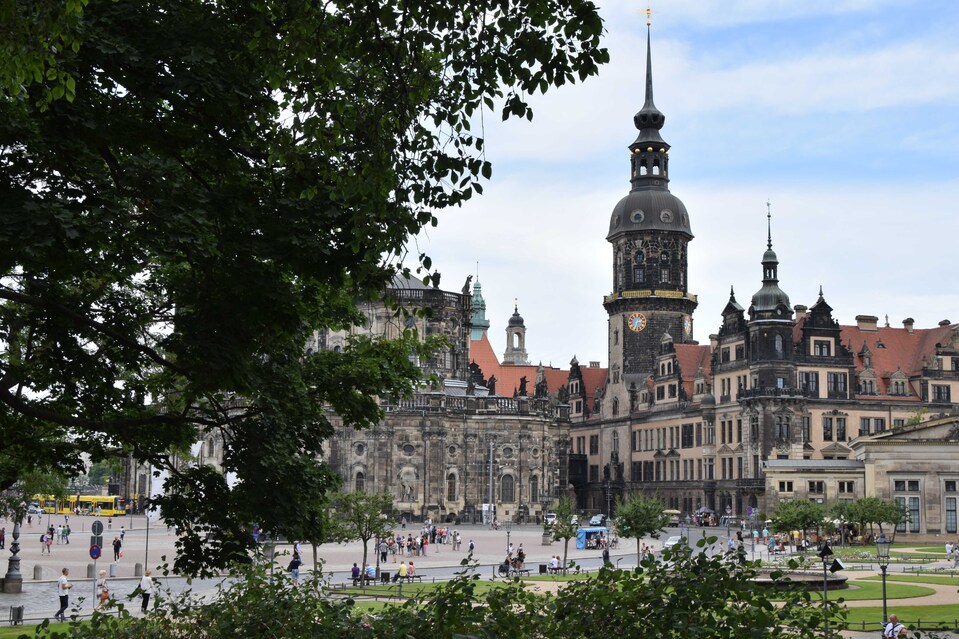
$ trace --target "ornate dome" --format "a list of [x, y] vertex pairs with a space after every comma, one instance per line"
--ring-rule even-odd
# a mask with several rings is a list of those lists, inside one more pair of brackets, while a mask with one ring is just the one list
[[612, 212], [607, 240], [623, 232], [656, 230], [661, 231], [681, 232], [692, 238], [688, 213], [685, 206], [680, 199], [667, 190], [651, 189], [633, 190], [619, 201]]
[[508, 321], [508, 326], [513, 327], [524, 327], [524, 321], [522, 317], [518, 312], [518, 304], [514, 308], [514, 312]]

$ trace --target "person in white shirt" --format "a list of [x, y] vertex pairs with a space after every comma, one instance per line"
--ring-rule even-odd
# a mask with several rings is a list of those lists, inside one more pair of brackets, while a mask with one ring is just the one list
[[60, 607], [55, 616], [55, 618], [62, 622], [65, 618], [64, 614], [69, 606], [69, 591], [73, 586], [68, 582], [69, 568], [63, 568], [61, 576], [58, 581], [57, 589], [60, 603]]
[[883, 636], [887, 639], [897, 639], [906, 635], [907, 633], [907, 628], [899, 622], [897, 615], [894, 614], [889, 616], [889, 621], [883, 632]]
[[142, 604], [141, 608], [143, 613], [146, 613], [148, 609], [148, 603], [154, 588], [154, 583], [152, 577], [152, 570], [147, 569], [141, 579], [139, 585], [139, 589], [141, 590]]

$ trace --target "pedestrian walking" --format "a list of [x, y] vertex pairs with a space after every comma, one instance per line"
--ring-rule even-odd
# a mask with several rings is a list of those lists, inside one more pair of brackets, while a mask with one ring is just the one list
[[120, 536], [121, 542], [124, 541], [125, 537], [125, 527], [121, 525], [120, 532]]
[[610, 555], [608, 547], [603, 547], [602, 555], [604, 566], [611, 566], [610, 559]]
[[65, 620], [65, 612], [69, 606], [69, 591], [72, 587], [68, 580], [69, 570], [68, 568], [63, 568], [61, 572], [61, 576], [58, 580], [57, 588], [59, 599], [60, 607], [55, 615], [55, 619], [57, 619], [61, 622]]
[[70, 543], [69, 537], [70, 537], [71, 530], [69, 525], [64, 526], [64, 536], [65, 542], [68, 546]]
[[101, 608], [109, 599], [110, 595], [107, 580], [107, 571], [102, 569], [98, 571], [98, 575], [95, 586], [95, 593], [96, 599], [94, 609], [97, 610]]
[[112, 543], [114, 550], [114, 561], [117, 563], [122, 556], [122, 542], [118, 536], [116, 536]]
[[6, 534], [5, 532], [5, 528], [0, 528], [0, 549], [4, 549], [5, 547], [5, 538]]
[[907, 635], [907, 628], [899, 622], [897, 615], [893, 614], [889, 616], [889, 621], [883, 631], [883, 637], [887, 639], [898, 639], [899, 637], [903, 637]]
[[946, 560], [951, 562], [954, 549], [953, 545], [954, 544], [950, 541], [945, 542]]
[[147, 569], [141, 579], [139, 584], [139, 588], [141, 592], [142, 602], [141, 609], [143, 613], [147, 613], [149, 600], [154, 588], [154, 583], [152, 577], [152, 570]]
[[293, 587], [297, 587], [298, 583], [300, 566], [303, 564], [298, 553], [294, 552], [293, 556], [288, 566], [288, 570], [290, 571], [293, 583]]

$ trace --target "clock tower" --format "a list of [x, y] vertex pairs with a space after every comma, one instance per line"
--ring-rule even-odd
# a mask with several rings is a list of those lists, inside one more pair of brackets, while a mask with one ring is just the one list
[[622, 406], [632, 383], [641, 390], [647, 377], [653, 373], [664, 335], [668, 333], [676, 344], [692, 340], [692, 314], [697, 305], [696, 297], [687, 292], [687, 245], [693, 237], [686, 206], [669, 191], [669, 147], [660, 134], [665, 118], [653, 102], [650, 35], [648, 27], [645, 102], [633, 121], [640, 134], [629, 147], [631, 191], [616, 204], [612, 213], [607, 238], [613, 249], [613, 292], [603, 300], [609, 316], [609, 390]]

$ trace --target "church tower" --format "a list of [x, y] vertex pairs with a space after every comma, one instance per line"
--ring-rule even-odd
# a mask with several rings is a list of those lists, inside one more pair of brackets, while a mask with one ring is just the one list
[[478, 277], [473, 285], [472, 296], [471, 333], [470, 340], [480, 340], [490, 327], [490, 322], [486, 317], [486, 307], [485, 300], [482, 294], [482, 288]]
[[510, 319], [506, 330], [507, 336], [507, 347], [503, 357], [503, 364], [525, 365], [529, 365], [528, 356], [525, 347], [525, 341], [526, 329], [523, 318], [518, 312], [518, 305], [514, 305], [514, 312]]
[[634, 125], [639, 131], [638, 138], [629, 146], [631, 191], [613, 208], [607, 239], [613, 247], [613, 293], [605, 297], [604, 305], [609, 316], [609, 390], [620, 405], [628, 405], [627, 390], [632, 383], [642, 389], [648, 376], [653, 374], [661, 340], [665, 334], [671, 335], [675, 344], [690, 341], [692, 337], [692, 314], [697, 305], [696, 297], [687, 292], [687, 245], [693, 237], [685, 205], [669, 191], [669, 147], [660, 134], [666, 117], [654, 105], [649, 25], [647, 21], [647, 46], [645, 104], [634, 117]]

